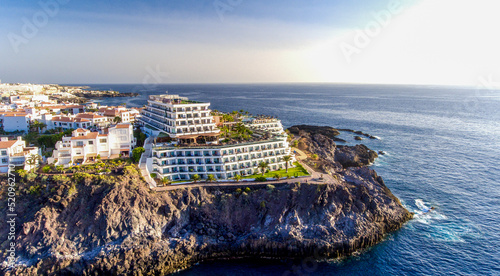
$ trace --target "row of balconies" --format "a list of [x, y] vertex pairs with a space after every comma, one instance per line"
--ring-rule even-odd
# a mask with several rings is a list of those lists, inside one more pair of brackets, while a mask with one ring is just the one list
[[183, 157], [208, 157], [208, 158], [216, 156], [221, 156], [217, 153], [211, 154], [204, 154], [206, 155], [200, 154], [180, 154], [174, 155], [176, 154], [164, 155], [159, 155], [156, 153], [155, 152], [154, 157], [162, 159], [176, 158]]

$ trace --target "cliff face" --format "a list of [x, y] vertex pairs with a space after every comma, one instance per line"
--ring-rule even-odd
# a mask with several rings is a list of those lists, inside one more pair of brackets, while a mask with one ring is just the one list
[[[412, 216], [392, 194], [373, 170], [361, 167], [341, 170], [342, 174], [335, 183], [319, 185], [305, 184], [248, 185], [251, 191], [225, 187], [182, 189], [168, 192], [156, 193], [149, 190], [135, 169], [128, 168], [116, 176], [74, 175], [71, 180], [38, 177], [35, 181], [19, 185], [20, 193], [17, 197], [17, 210], [19, 214], [16, 245], [19, 266], [12, 270], [3, 270], [8, 275], [73, 274], [96, 275], [111, 274], [162, 275], [206, 259], [244, 257], [304, 258], [311, 256], [322, 258], [338, 257], [375, 244], [389, 232], [397, 229]], [[4, 242], [1, 246], [2, 254], [0, 261], [4, 261], [7, 246]], [[6, 194], [3, 190], [0, 198], [3, 209], [6, 205]], [[6, 236], [9, 230], [2, 223], [0, 236]], [[28, 191], [36, 182], [40, 187], [39, 192]]]

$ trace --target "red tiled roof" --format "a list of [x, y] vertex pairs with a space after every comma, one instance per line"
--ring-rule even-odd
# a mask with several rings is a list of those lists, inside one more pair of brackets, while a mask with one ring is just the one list
[[92, 139], [96, 139], [99, 133], [97, 132], [90, 132], [89, 134], [82, 136], [80, 136], [72, 137], [71, 140], [79, 140]]
[[102, 116], [97, 114], [91, 113], [80, 113], [75, 116], [78, 118], [87, 118], [91, 119], [98, 118], [105, 118]]
[[117, 123], [116, 128], [128, 128], [132, 125], [128, 124], [118, 124]]
[[6, 149], [11, 147], [18, 141], [16, 140], [12, 140], [8, 141], [0, 141], [0, 148], [2, 149]]

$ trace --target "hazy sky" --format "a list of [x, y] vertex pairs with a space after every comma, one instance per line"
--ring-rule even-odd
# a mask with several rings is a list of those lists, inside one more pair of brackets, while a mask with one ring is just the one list
[[479, 85], [481, 79], [500, 80], [500, 37], [497, 29], [500, 25], [499, 6], [498, 0], [332, 0], [288, 1], [231, 0], [197, 1], [190, 0], [134, 1], [106, 1], [44, 0], [38, 1], [0, 0], [0, 79], [5, 82], [62, 83], [206, 83], [295, 82], [332, 82]]

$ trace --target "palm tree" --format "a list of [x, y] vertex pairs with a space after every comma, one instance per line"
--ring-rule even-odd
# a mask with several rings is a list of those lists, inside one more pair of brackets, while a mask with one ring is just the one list
[[262, 175], [263, 176], [266, 170], [269, 166], [270, 165], [266, 162], [263, 162], [263, 161], [259, 163], [258, 167], [261, 169]]
[[288, 173], [288, 169], [289, 163], [291, 159], [291, 156], [289, 155], [285, 156], [284, 155], [283, 159], [286, 163], [285, 162], [286, 173]]
[[162, 184], [165, 185], [169, 184], [170, 182], [170, 181], [167, 177], [163, 177], [161, 180]]
[[122, 118], [118, 116], [116, 116], [113, 120], [114, 123], [121, 123], [122, 122]]
[[207, 182], [212, 182], [216, 181], [216, 179], [214, 175], [213, 174], [209, 174], [207, 177]]
[[35, 120], [31, 125], [32, 129], [34, 129], [38, 132], [42, 131], [41, 130], [47, 126], [45, 123], [40, 122], [37, 120]]
[[193, 175], [191, 178], [193, 181], [195, 183], [200, 180], [200, 176], [197, 174]]
[[242, 177], [240, 174], [237, 174], [232, 178], [237, 182], [241, 181]]

